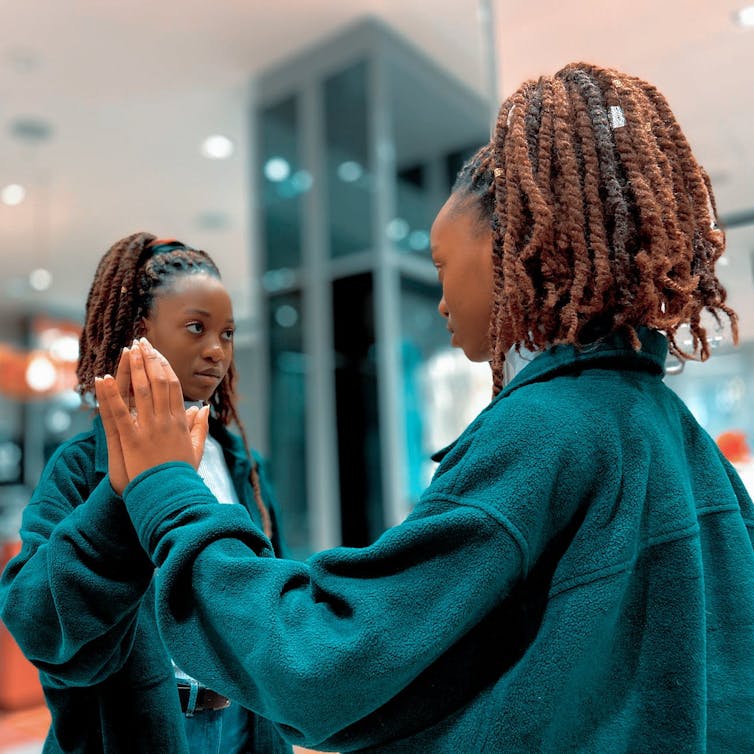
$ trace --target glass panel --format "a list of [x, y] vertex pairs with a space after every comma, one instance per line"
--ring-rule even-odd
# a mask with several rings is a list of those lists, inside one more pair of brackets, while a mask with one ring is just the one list
[[373, 279], [370, 273], [335, 280], [333, 284], [333, 318], [335, 358], [339, 475], [341, 502], [342, 541], [345, 546], [364, 546], [369, 544], [385, 530], [382, 500], [381, 460], [378, 417], [377, 368], [375, 353]]
[[703, 427], [714, 437], [731, 430], [741, 431], [746, 434], [750, 443], [754, 445], [754, 400], [752, 400], [750, 376], [754, 371], [754, 343], [748, 342], [736, 348], [730, 347], [718, 351], [714, 350], [707, 362], [686, 361], [681, 374], [666, 376], [666, 383], [681, 397]]
[[666, 384], [680, 396], [699, 422], [716, 441], [725, 455], [737, 469], [751, 496], [754, 497], [754, 407], [751, 376], [754, 372], [754, 342], [747, 342], [736, 348], [728, 346], [714, 352], [705, 363], [688, 361], [680, 374], [666, 376]]
[[324, 105], [328, 202], [328, 223], [330, 231], [330, 256], [334, 258], [369, 249], [373, 244], [372, 221], [372, 176], [369, 155], [369, 124], [367, 98], [367, 63], [361, 62], [324, 81]]
[[480, 136], [480, 140], [472, 143], [460, 149], [453, 150], [445, 155], [445, 163], [446, 185], [448, 193], [451, 191], [459, 172], [467, 160], [478, 151], [478, 149], [487, 141]]
[[436, 465], [431, 459], [431, 454], [452, 442], [489, 402], [492, 396], [492, 381], [489, 365], [469, 362], [459, 349], [451, 348], [447, 331], [436, 307], [441, 293], [440, 287], [404, 278], [401, 283], [401, 333], [402, 377], [407, 455], [406, 501], [408, 513], [430, 481]]
[[260, 182], [262, 205], [263, 263], [265, 270], [298, 267], [301, 263], [301, 196], [312, 186], [311, 174], [301, 168], [298, 144], [298, 98], [291, 97], [275, 105], [264, 109], [260, 112]]
[[268, 460], [271, 479], [281, 508], [284, 536], [295, 558], [304, 558], [310, 554], [310, 532], [308, 516], [306, 477], [306, 388], [307, 366], [303, 348], [300, 291], [269, 297], [270, 366], [270, 449]]
[[[426, 162], [406, 165], [397, 171], [396, 184], [397, 212], [389, 222], [385, 232], [396, 249], [402, 252], [422, 255], [429, 259], [431, 254], [429, 232], [437, 212], [446, 200], [454, 183], [458, 172], [464, 163], [479, 147], [478, 142], [461, 149], [455, 149], [447, 153], [441, 153]], [[429, 179], [429, 175], [433, 169], [438, 170], [438, 181], [434, 186]]]
[[433, 197], [428, 189], [428, 166], [422, 162], [398, 169], [396, 177], [396, 204], [398, 209], [395, 217], [389, 221], [386, 231], [387, 237], [396, 249], [409, 253], [421, 253], [430, 257], [429, 229], [442, 202], [439, 197]]
[[[429, 81], [417, 68], [405, 67], [391, 61], [387, 67], [390, 126], [396, 169], [395, 208], [385, 230], [387, 238], [398, 251], [430, 258], [429, 232], [435, 215], [446, 199], [455, 176], [464, 159], [489, 138], [486, 108], [470, 106], [468, 100], [460, 101], [455, 94], [457, 90], [451, 81], [446, 87], [441, 79]], [[452, 180], [447, 176], [452, 170]]]

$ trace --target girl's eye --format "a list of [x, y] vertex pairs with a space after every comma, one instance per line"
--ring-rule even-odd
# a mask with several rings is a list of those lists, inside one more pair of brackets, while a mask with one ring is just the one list
[[234, 330], [230, 330], [223, 331], [223, 338], [229, 341], [232, 341], [234, 337]]
[[201, 334], [203, 331], [203, 325], [198, 322], [191, 322], [186, 325], [186, 327], [189, 331], [194, 334]]

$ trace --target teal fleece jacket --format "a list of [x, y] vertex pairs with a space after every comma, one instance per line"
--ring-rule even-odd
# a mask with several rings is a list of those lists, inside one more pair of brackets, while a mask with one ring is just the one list
[[[191, 467], [180, 463], [163, 464], [135, 478], [123, 496], [141, 546], [156, 565], [157, 621], [171, 653], [182, 669], [277, 723], [289, 741], [321, 750], [400, 754], [476, 754], [480, 752], [741, 752], [754, 750], [754, 507], [737, 475], [676, 395], [662, 383], [666, 341], [659, 333], [643, 332], [641, 353], [617, 337], [583, 352], [560, 346], [541, 354], [518, 375], [444, 452], [429, 487], [409, 517], [364, 549], [337, 548], [314, 555], [304, 563], [274, 558], [270, 543], [237, 506], [218, 506]], [[112, 582], [113, 593], [133, 577], [139, 553], [116, 552], [108, 564], [96, 559], [97, 578]], [[79, 617], [80, 622], [113, 626], [112, 607], [99, 605]]]
[[643, 331], [640, 353], [617, 335], [583, 351], [560, 345], [536, 357], [438, 458], [442, 459], [426, 492], [408, 518], [365, 549], [338, 548], [316, 554], [305, 563], [276, 559], [262, 532], [231, 506], [217, 506], [190, 466], [173, 462], [143, 472], [123, 494], [140, 543], [159, 569], [156, 579], [159, 628], [177, 662], [197, 677], [278, 723], [291, 742], [321, 750], [404, 754], [502, 752], [754, 752], [754, 507], [737, 474], [662, 377], [668, 342], [659, 332]]
[[[43, 752], [181, 754], [189, 751], [170, 658], [158, 632], [155, 616], [154, 567], [142, 551], [121, 499], [112, 490], [107, 475], [107, 448], [101, 421], [97, 416], [91, 429], [63, 444], [51, 457], [21, 521], [22, 552], [8, 563], [0, 579], [0, 617], [30, 660], [37, 666], [52, 720]], [[221, 444], [239, 500], [238, 513], [259, 526], [260, 520], [249, 481], [250, 465], [241, 440], [213, 419], [210, 432]], [[249, 753], [278, 754], [292, 751], [270, 722], [248, 713]], [[263, 471], [260, 475], [263, 495], [273, 518], [275, 551], [285, 554], [272, 494]]]

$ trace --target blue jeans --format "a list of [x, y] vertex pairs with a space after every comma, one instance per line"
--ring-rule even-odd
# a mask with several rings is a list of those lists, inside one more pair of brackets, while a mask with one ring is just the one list
[[220, 710], [208, 710], [196, 713], [192, 716], [184, 716], [187, 737], [191, 754], [237, 754], [243, 751], [246, 740], [246, 712], [238, 704], [232, 704], [228, 708]]
[[190, 716], [184, 716], [187, 737], [191, 754], [222, 754], [220, 748], [222, 728], [222, 717], [225, 710], [206, 710]]

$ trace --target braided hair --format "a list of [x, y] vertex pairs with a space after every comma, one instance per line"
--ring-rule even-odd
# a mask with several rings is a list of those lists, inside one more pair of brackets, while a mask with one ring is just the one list
[[[494, 392], [502, 390], [505, 355], [512, 347], [537, 351], [556, 344], [583, 346], [616, 332], [627, 333], [635, 349], [641, 348], [636, 330], [640, 325], [665, 331], [671, 353], [680, 359], [708, 359], [710, 346], [700, 317], [704, 309], [720, 324], [721, 311], [730, 321], [734, 342], [738, 342], [737, 315], [726, 303], [726, 292], [715, 274], [714, 265], [725, 249], [725, 233], [718, 227], [715, 202], [709, 179], [698, 163], [664, 96], [654, 86], [636, 77], [585, 63], [572, 63], [551, 76], [528, 81], [501, 105], [491, 140], [462, 166], [452, 190], [461, 208], [475, 208], [481, 228], [491, 230], [495, 282], [490, 327]], [[679, 327], [688, 324], [692, 339], [691, 352], [683, 351], [676, 339]]]
[[[206, 251], [191, 248], [173, 239], [159, 239], [150, 233], [140, 232], [128, 236], [114, 243], [99, 261], [86, 302], [85, 321], [79, 344], [80, 359], [77, 365], [78, 391], [81, 395], [93, 393], [95, 375], [114, 374], [123, 348], [142, 333], [143, 321], [151, 313], [155, 298], [171, 286], [179, 276], [203, 273], [219, 280], [221, 276], [215, 263]], [[251, 463], [250, 481], [266, 534], [270, 538], [272, 531], [271, 517], [262, 496], [258, 465], [251, 455], [245, 429], [238, 413], [235, 400], [236, 370], [232, 360], [228, 371], [209, 401], [211, 411], [220, 423], [226, 426], [234, 422], [238, 428]]]

